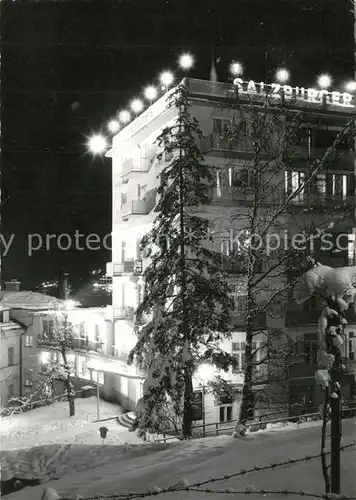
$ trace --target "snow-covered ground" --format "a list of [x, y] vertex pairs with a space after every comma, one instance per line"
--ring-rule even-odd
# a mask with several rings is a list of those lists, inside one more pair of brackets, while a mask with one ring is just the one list
[[[165, 488], [185, 479], [191, 485], [198, 482], [237, 473], [240, 469], [246, 469], [310, 455], [318, 454], [320, 450], [320, 426], [314, 422], [312, 426], [290, 427], [252, 433], [243, 438], [237, 439], [227, 436], [167, 444], [149, 444], [117, 446], [83, 445], [62, 445], [43, 446], [29, 450], [2, 453], [3, 471], [21, 471], [35, 477], [51, 476], [61, 478], [36, 487], [25, 489], [7, 496], [8, 500], [40, 500], [44, 487], [51, 487], [67, 498], [77, 493], [91, 498], [97, 494], [123, 494], [129, 492], [145, 492], [154, 487]], [[248, 487], [261, 489], [299, 491], [320, 494], [324, 493], [320, 459], [319, 458], [265, 471], [257, 471], [237, 477], [210, 483], [204, 487], [219, 489], [233, 488], [240, 491]], [[356, 446], [341, 452], [342, 466], [342, 494], [356, 497], [356, 485], [354, 469], [356, 461]], [[175, 500], [206, 500], [214, 496], [192, 491], [169, 493], [169, 498]], [[352, 443], [355, 438], [356, 419], [343, 421], [343, 444]], [[219, 498], [232, 498], [232, 494], [221, 494]], [[280, 498], [280, 495], [271, 495], [271, 498]], [[260, 499], [263, 494], [256, 494]]]
[[[1, 419], [0, 432], [0, 438], [1, 450], [14, 450], [30, 448], [35, 446], [57, 444], [61, 445], [80, 444], [102, 444], [99, 432], [99, 427], [104, 426], [109, 429], [106, 440], [106, 444], [119, 445], [127, 442], [138, 444], [142, 442], [134, 433], [130, 433], [127, 429], [117, 424], [115, 420], [94, 423], [97, 417], [97, 401], [95, 396], [84, 399], [76, 398], [75, 403], [76, 412], [74, 417], [69, 417], [69, 410], [67, 401], [59, 402], [21, 414], [6, 417]], [[100, 419], [119, 415], [122, 411], [120, 406], [100, 400], [99, 413]]]

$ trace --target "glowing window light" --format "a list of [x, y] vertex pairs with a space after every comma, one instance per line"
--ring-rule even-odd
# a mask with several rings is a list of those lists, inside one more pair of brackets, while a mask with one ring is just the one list
[[184, 53], [186, 54], [182, 54], [179, 58], [179, 66], [183, 69], [187, 70], [191, 68], [194, 64], [194, 59], [192, 55], [188, 53]]
[[325, 74], [323, 75], [321, 75], [318, 79], [318, 85], [322, 88], [326, 88], [330, 87], [331, 83], [331, 78], [329, 75]]
[[158, 93], [156, 88], [152, 86], [150, 86], [146, 88], [144, 92], [145, 98], [150, 101], [154, 100], [157, 96]]
[[114, 133], [118, 131], [120, 127], [120, 123], [116, 120], [111, 120], [108, 125], [108, 128], [110, 132]]
[[243, 69], [242, 65], [238, 62], [234, 61], [236, 62], [232, 62], [230, 66], [230, 72], [233, 76], [237, 76], [242, 74], [243, 73]]
[[277, 81], [282, 83], [287, 82], [290, 76], [289, 71], [284, 68], [279, 68], [276, 73], [276, 77]]
[[174, 77], [172, 73], [168, 71], [164, 71], [160, 76], [160, 80], [163, 85], [167, 87], [168, 87], [173, 83]]
[[94, 154], [98, 154], [103, 152], [106, 149], [107, 145], [105, 137], [104, 137], [100, 135], [95, 135], [89, 139], [89, 148]]
[[128, 123], [130, 121], [131, 117], [130, 113], [127, 111], [125, 110], [120, 112], [119, 117], [120, 122], [124, 123]]
[[143, 102], [141, 100], [137, 99], [134, 99], [131, 104], [131, 108], [133, 112], [138, 113], [142, 111], [143, 107]]

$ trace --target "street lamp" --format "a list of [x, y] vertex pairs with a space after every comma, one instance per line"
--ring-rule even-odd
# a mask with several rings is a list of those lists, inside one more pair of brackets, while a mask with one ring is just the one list
[[94, 371], [96, 371], [97, 375], [96, 385], [97, 385], [96, 395], [97, 403], [97, 419], [98, 421], [100, 417], [99, 412], [100, 392], [99, 391], [99, 373], [101, 366], [100, 362], [97, 360], [91, 359], [88, 365], [88, 369], [90, 369]]
[[165, 71], [161, 73], [160, 77], [160, 81], [164, 87], [163, 90], [168, 90], [174, 80], [174, 78], [173, 74], [169, 71]]
[[203, 431], [203, 437], [205, 437], [205, 426], [206, 422], [205, 413], [205, 387], [206, 383], [212, 380], [216, 372], [216, 368], [212, 365], [207, 363], [202, 363], [204, 364], [199, 365], [195, 373], [196, 378], [202, 390], [202, 409]]
[[287, 82], [290, 76], [290, 74], [288, 70], [284, 68], [281, 68], [277, 70], [276, 75], [276, 80], [281, 83], [283, 83]]
[[151, 85], [144, 90], [144, 95], [147, 100], [152, 104], [152, 102], [157, 96], [157, 89]]
[[93, 136], [89, 139], [88, 146], [91, 152], [95, 154], [101, 154], [106, 149], [107, 145], [106, 138], [103, 136], [98, 134]]
[[120, 123], [116, 120], [111, 120], [108, 124], [108, 128], [110, 132], [114, 133], [118, 131], [120, 127]]
[[318, 85], [322, 88], [327, 89], [331, 84], [331, 78], [329, 75], [325, 74], [319, 76], [318, 81]]
[[237, 61], [233, 61], [230, 65], [230, 68], [229, 68], [231, 75], [233, 75], [235, 77], [239, 76], [243, 73], [243, 69], [242, 65], [238, 62]]
[[188, 70], [192, 68], [194, 64], [194, 59], [192, 55], [188, 53], [183, 53], [179, 58], [178, 65], [184, 70]]
[[130, 113], [126, 110], [124, 110], [119, 113], [119, 121], [124, 124], [128, 123], [130, 121], [131, 117]]
[[141, 112], [143, 108], [143, 103], [140, 99], [136, 99], [131, 102], [131, 108], [133, 112], [137, 114]]

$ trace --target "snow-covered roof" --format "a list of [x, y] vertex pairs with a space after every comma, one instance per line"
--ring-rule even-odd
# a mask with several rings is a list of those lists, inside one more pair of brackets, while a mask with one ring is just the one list
[[63, 305], [65, 302], [55, 297], [43, 294], [37, 292], [27, 291], [9, 291], [3, 290], [0, 295], [0, 307], [15, 309], [43, 310], [45, 310], [52, 308], [56, 305]]
[[0, 323], [0, 330], [3, 331], [22, 330], [22, 331], [24, 330], [21, 326], [16, 323], [12, 321], [9, 321], [5, 323]]

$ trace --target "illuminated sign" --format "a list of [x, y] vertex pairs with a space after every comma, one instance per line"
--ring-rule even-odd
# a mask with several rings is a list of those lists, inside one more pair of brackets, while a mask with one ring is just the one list
[[356, 107], [353, 103], [353, 95], [349, 93], [343, 93], [336, 91], [332, 91], [330, 92], [324, 89], [319, 89], [300, 87], [292, 87], [288, 85], [282, 85], [278, 83], [266, 84], [263, 82], [256, 82], [252, 80], [247, 82], [239, 78], [235, 78], [233, 83], [238, 89], [239, 93], [259, 94], [268, 95], [280, 99], [284, 96], [285, 99], [290, 99], [306, 101], [312, 103], [324, 103], [345, 107]]

